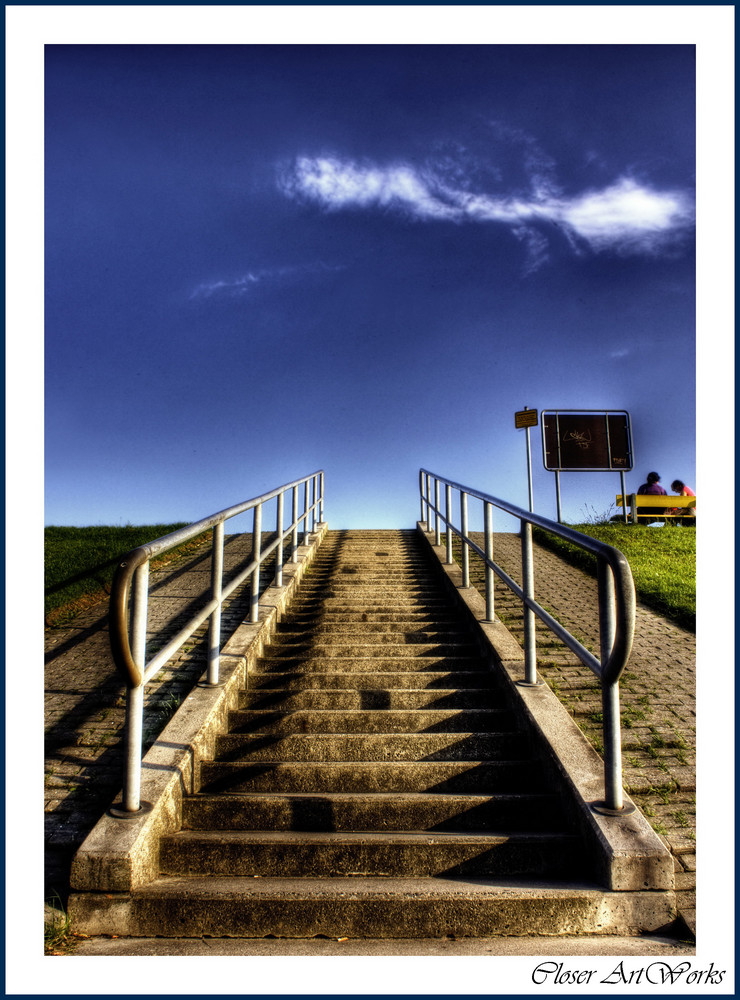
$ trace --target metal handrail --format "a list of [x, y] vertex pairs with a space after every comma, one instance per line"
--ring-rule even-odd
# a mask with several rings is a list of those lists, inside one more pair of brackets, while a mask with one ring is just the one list
[[[636, 605], [634, 585], [628, 561], [618, 549], [557, 522], [525, 510], [509, 502], [422, 469], [419, 474], [421, 520], [431, 532], [434, 519], [435, 544], [441, 543], [441, 523], [445, 525], [446, 563], [452, 563], [452, 535], [456, 535], [462, 542], [462, 565], [463, 587], [470, 587], [469, 550], [473, 550], [484, 561], [486, 582], [486, 621], [494, 621], [494, 574], [522, 600], [524, 616], [525, 679], [520, 684], [538, 685], [534, 620], [534, 614], [595, 673], [601, 683], [603, 714], [605, 805], [608, 810], [622, 811], [624, 807], [622, 784], [621, 741], [619, 702], [619, 679], [629, 659], [633, 643]], [[595, 656], [534, 599], [532, 525], [558, 536], [596, 556], [599, 618], [600, 658]], [[517, 584], [493, 559], [493, 539], [492, 518], [493, 506], [519, 519], [521, 525], [522, 585]], [[468, 501], [471, 497], [483, 502], [485, 551], [470, 538], [468, 531]], [[452, 490], [459, 492], [460, 529], [453, 524]], [[440, 484], [445, 488], [445, 512], [440, 509]]]
[[[140, 812], [141, 761], [145, 686], [205, 621], [209, 619], [209, 634], [207, 684], [215, 687], [219, 684], [221, 616], [222, 605], [235, 590], [251, 577], [250, 621], [255, 624], [259, 619], [260, 568], [265, 561], [276, 551], [275, 585], [282, 586], [284, 561], [283, 556], [284, 542], [290, 535], [292, 540], [290, 561], [296, 563], [299, 531], [302, 525], [303, 545], [308, 544], [309, 536], [324, 519], [324, 471], [320, 470], [252, 499], [237, 504], [132, 550], [119, 563], [113, 581], [110, 599], [109, 626], [111, 650], [114, 663], [127, 684], [124, 783], [122, 809], [113, 810], [114, 815], [130, 816]], [[178, 546], [213, 528], [210, 599], [165, 647], [147, 662], [146, 647], [149, 565], [152, 558]], [[224, 587], [223, 580], [224, 527], [225, 521], [253, 509], [252, 552], [250, 563]], [[276, 536], [262, 549], [262, 505], [277, 498]], [[292, 490], [291, 524], [284, 528], [285, 495]], [[298, 490], [304, 487], [303, 510], [299, 513]], [[131, 617], [129, 613], [129, 595], [133, 596]]]

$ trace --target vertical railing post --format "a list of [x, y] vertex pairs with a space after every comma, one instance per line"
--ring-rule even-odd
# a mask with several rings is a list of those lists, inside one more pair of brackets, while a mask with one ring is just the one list
[[423, 471], [420, 470], [419, 486], [420, 500], [420, 522], [425, 522], [425, 489], [426, 477]]
[[252, 558], [256, 565], [252, 575], [251, 607], [250, 612], [250, 621], [255, 624], [259, 619], [259, 602], [262, 524], [262, 504], [258, 503], [254, 509]]
[[621, 775], [622, 771], [619, 690], [618, 680], [602, 686], [603, 731], [604, 741], [604, 754], [605, 804], [610, 809], [619, 811], [623, 809], [624, 805]]
[[207, 682], [212, 685], [217, 685], [219, 681], [220, 663], [220, 651], [223, 567], [224, 535], [224, 522], [220, 521], [214, 527], [213, 532], [211, 570], [211, 589], [212, 599], [218, 602], [217, 606], [210, 616], [209, 629], [209, 639], [207, 673]]
[[298, 485], [292, 487], [292, 527], [291, 550], [291, 562], [295, 564], [298, 560], [297, 547], [298, 549]]
[[309, 530], [309, 509], [310, 505], [309, 498], [309, 480], [307, 479], [304, 484], [304, 494], [303, 539], [303, 544], [307, 546], [309, 543], [310, 528]]
[[319, 475], [320, 504], [319, 505], [319, 523], [324, 524], [324, 474], [322, 471]]
[[148, 594], [149, 564], [148, 560], [135, 570], [133, 581], [133, 613], [131, 650], [133, 659], [142, 677], [140, 684], [127, 690], [126, 709], [126, 735], [123, 801], [123, 810], [127, 812], [136, 812], [140, 809], [141, 763], [143, 732], [144, 688], [144, 673], [146, 661], [146, 641]]
[[485, 581], [486, 619], [489, 623], [494, 621], [494, 572], [491, 566], [493, 559], [493, 508], [491, 503], [486, 501], [484, 505], [484, 523], [486, 560], [485, 573]]
[[461, 563], [462, 571], [462, 586], [467, 589], [470, 585], [469, 562], [468, 531], [468, 498], [465, 492], [461, 490], [460, 497], [460, 509], [462, 544]]
[[284, 531], [283, 527], [284, 513], [284, 492], [278, 493], [277, 502], [276, 527], [278, 541], [276, 557], [276, 562], [275, 585], [282, 588], [283, 582], [284, 542]]
[[312, 483], [312, 499], [311, 516], [312, 532], [315, 533], [316, 529], [317, 518], [316, 513], [318, 493], [318, 477], [314, 476], [311, 481]]
[[[607, 807], [616, 810], [623, 809], [621, 745], [621, 725], [619, 703], [619, 687], [618, 680], [607, 684], [602, 683], [605, 801]], [[616, 604], [613, 572], [604, 558], [598, 558], [597, 570], [600, 644], [600, 658], [602, 669], [608, 660], [615, 641], [616, 631]]]
[[446, 527], [446, 563], [450, 565], [453, 561], [452, 548], [451, 508], [452, 506], [451, 493], [451, 485], [445, 484], [445, 505]]
[[[535, 614], [524, 601], [523, 606], [524, 628], [525, 677], [525, 684], [537, 685], [535, 622]], [[534, 600], [534, 572], [533, 561], [532, 528], [531, 523], [521, 520], [522, 577], [522, 589], [526, 598]]]
[[441, 541], [440, 536], [440, 521], [439, 510], [440, 504], [439, 481], [435, 476], [434, 485], [434, 495], [435, 517], [435, 545], [439, 546]]

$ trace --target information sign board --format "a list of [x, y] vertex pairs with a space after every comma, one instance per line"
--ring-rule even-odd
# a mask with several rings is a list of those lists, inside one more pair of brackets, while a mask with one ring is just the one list
[[552, 471], [628, 471], [632, 469], [633, 463], [630, 417], [626, 411], [543, 411], [541, 415], [542, 423], [543, 458], [545, 469]]
[[515, 412], [515, 428], [524, 428], [534, 426], [536, 426], [538, 422], [538, 411], [535, 409], [528, 409]]

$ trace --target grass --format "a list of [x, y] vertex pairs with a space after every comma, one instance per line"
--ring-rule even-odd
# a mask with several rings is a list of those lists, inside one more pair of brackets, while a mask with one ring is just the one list
[[49, 904], [45, 915], [44, 934], [44, 955], [61, 955], [66, 954], [70, 951], [74, 944], [73, 936], [69, 917], [62, 906], [59, 898], [55, 897]]
[[[114, 527], [108, 526], [82, 527], [50, 526], [45, 528], [45, 619], [47, 624], [59, 624], [84, 608], [105, 598], [109, 593], [115, 569], [120, 559], [132, 549], [184, 526], [184, 523]], [[202, 535], [154, 561], [153, 565], [170, 560], [174, 554], [199, 547], [203, 540]]]
[[[661, 529], [621, 523], [601, 524], [571, 524], [576, 530], [605, 542], [620, 550], [626, 557], [632, 570], [638, 600], [686, 628], [695, 632], [696, 621], [696, 530], [691, 528], [679, 528], [668, 525]], [[595, 557], [556, 537], [535, 528], [534, 537], [539, 544], [556, 552], [572, 564], [595, 574]]]

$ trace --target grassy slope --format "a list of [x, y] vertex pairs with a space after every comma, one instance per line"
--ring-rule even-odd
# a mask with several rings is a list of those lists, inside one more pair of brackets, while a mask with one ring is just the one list
[[[109, 592], [115, 568], [120, 558], [133, 548], [162, 536], [184, 525], [179, 524], [117, 527], [103, 526], [81, 528], [52, 526], [45, 528], [45, 615], [47, 622], [58, 621], [70, 614], [103, 598]], [[198, 539], [188, 545], [200, 545]]]
[[[632, 570], [638, 600], [670, 618], [685, 628], [696, 630], [696, 529], [668, 526], [661, 529], [615, 523], [603, 525], [580, 524], [570, 526], [588, 535], [597, 538], [619, 549], [626, 557]], [[595, 573], [595, 559], [558, 538], [536, 530], [534, 535], [537, 542], [554, 550], [574, 564]]]

